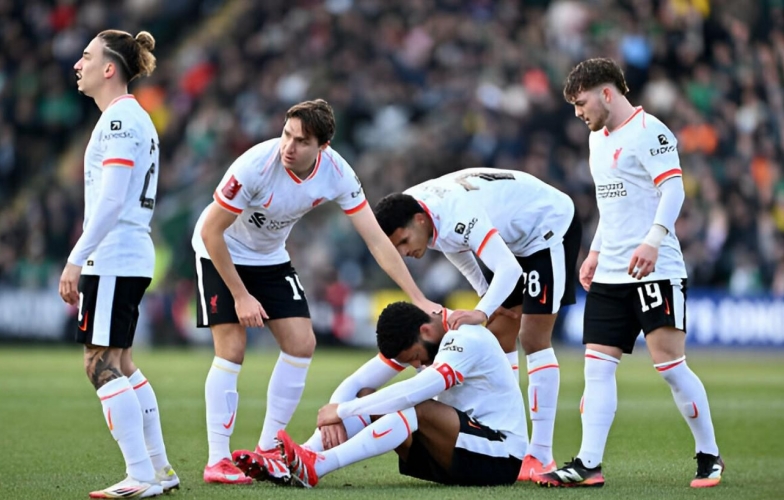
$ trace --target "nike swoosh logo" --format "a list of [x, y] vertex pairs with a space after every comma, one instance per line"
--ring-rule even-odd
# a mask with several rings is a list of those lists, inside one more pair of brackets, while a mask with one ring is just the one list
[[272, 193], [267, 201], [268, 202], [263, 203], [262, 206], [265, 209], [269, 207], [273, 198], [274, 194], [275, 193]]
[[481, 429], [481, 426], [478, 425], [473, 422], [474, 421], [468, 420], [468, 424], [469, 426], [477, 429]]
[[89, 311], [85, 313], [83, 323], [78, 326], [81, 331], [86, 331], [88, 322]]
[[111, 416], [111, 408], [109, 408], [107, 413], [108, 427], [110, 431], [113, 431], [113, 424]]
[[670, 315], [670, 310], [669, 303], [666, 297], [665, 299], [665, 313], [666, 315]]
[[373, 438], [378, 439], [388, 434], [393, 430], [391, 428], [387, 430], [380, 433], [378, 433], [374, 430], [373, 429], [372, 434]]
[[544, 305], [547, 301], [547, 286], [546, 284], [543, 288], [543, 292], [542, 297], [539, 302]]
[[692, 404], [694, 412], [694, 415], [689, 417], [692, 419], [696, 419], [697, 418], [699, 414], [698, 409], [696, 405], [697, 404], [693, 402]]
[[236, 412], [233, 412], [229, 421], [223, 425], [225, 429], [229, 429], [232, 425], [233, 424]]
[[531, 409], [532, 412], [538, 412], [538, 401], [537, 396], [538, 392], [536, 388], [535, 387], [533, 394], [533, 403]]

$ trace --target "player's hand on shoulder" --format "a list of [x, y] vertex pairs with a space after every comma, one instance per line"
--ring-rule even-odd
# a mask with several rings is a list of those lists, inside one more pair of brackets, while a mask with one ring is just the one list
[[324, 406], [319, 410], [317, 420], [317, 427], [321, 429], [322, 427], [342, 422], [338, 415], [337, 408], [338, 410], [338, 403], [331, 403]]
[[347, 432], [343, 423], [339, 422], [340, 423], [325, 425], [320, 428], [322, 440], [322, 444], [325, 451], [344, 443], [348, 440]]
[[638, 280], [644, 278], [650, 274], [655, 270], [655, 266], [658, 256], [658, 249], [650, 245], [644, 243], [639, 245], [632, 255], [628, 269], [628, 274]]
[[590, 251], [588, 255], [581, 265], [579, 273], [579, 279], [580, 283], [586, 291], [588, 291], [592, 282], [598, 263], [599, 251]]
[[269, 318], [261, 304], [253, 296], [246, 292], [245, 295], [235, 298], [235, 310], [241, 325], [245, 327], [264, 327], [263, 320]]
[[485, 313], [479, 310], [456, 310], [449, 316], [448, 325], [451, 330], [455, 330], [464, 324], [479, 325], [485, 323], [488, 319]]
[[78, 284], [81, 274], [82, 267], [69, 262], [66, 265], [62, 273], [59, 284], [59, 293], [64, 302], [71, 305], [77, 305], [79, 299]]

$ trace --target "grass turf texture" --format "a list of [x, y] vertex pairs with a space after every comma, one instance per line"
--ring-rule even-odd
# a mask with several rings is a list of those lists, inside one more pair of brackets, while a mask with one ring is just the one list
[[[482, 495], [504, 498], [678, 499], [682, 498], [741, 499], [784, 498], [780, 483], [784, 473], [782, 418], [784, 411], [784, 351], [694, 351], [687, 359], [708, 390], [717, 436], [727, 468], [722, 485], [714, 489], [694, 490], [687, 487], [696, 467], [691, 434], [672, 400], [668, 386], [654, 370], [645, 351], [624, 359], [618, 370], [619, 406], [603, 464], [607, 483], [603, 489], [562, 490], [545, 489], [529, 483], [489, 489], [444, 487], [399, 476], [394, 453], [353, 465], [326, 476], [313, 491], [294, 490], [257, 482], [250, 486], [220, 486], [203, 484], [202, 471], [207, 455], [203, 387], [213, 354], [206, 350], [170, 350], [138, 351], [134, 359], [150, 380], [158, 396], [168, 455], [182, 481], [182, 488], [167, 497], [210, 499], [271, 498], [351, 499], [384, 498], [474, 499]], [[81, 351], [76, 348], [4, 348], [0, 349], [0, 421], [2, 428], [0, 463], [0, 496], [5, 499], [86, 498], [89, 491], [109, 486], [124, 477], [124, 464], [118, 448], [107, 429], [97, 398], [82, 369]], [[375, 353], [368, 351], [331, 350], [319, 349], [311, 366], [305, 394], [288, 429], [295, 440], [304, 441], [312, 433], [317, 411], [342, 379]], [[239, 380], [240, 405], [231, 448], [254, 448], [263, 422], [266, 387], [277, 353], [256, 351], [248, 354]], [[555, 433], [555, 456], [559, 465], [577, 453], [580, 443], [579, 401], [582, 391], [582, 356], [579, 350], [557, 349], [561, 370], [560, 404]]]

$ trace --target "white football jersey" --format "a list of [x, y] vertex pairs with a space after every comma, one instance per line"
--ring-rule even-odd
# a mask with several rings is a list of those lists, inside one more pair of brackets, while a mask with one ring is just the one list
[[[638, 282], [628, 274], [628, 268], [633, 252], [643, 241], [652, 226], [661, 195], [658, 186], [668, 179], [682, 175], [675, 136], [661, 121], [638, 107], [632, 116], [613, 132], [609, 132], [605, 129], [591, 133], [589, 138], [590, 158], [590, 169], [595, 183], [597, 201], [600, 217], [601, 245], [598, 264], [593, 281], [606, 284]], [[679, 241], [674, 233], [669, 232], [662, 241], [654, 271], [642, 281], [650, 281], [687, 277]]]
[[84, 155], [85, 197], [84, 229], [99, 208], [96, 203], [101, 190], [104, 165], [121, 165], [132, 169], [131, 179], [119, 219], [88, 258], [82, 269], [82, 274], [145, 277], [153, 277], [155, 254], [150, 232], [150, 223], [156, 198], [159, 164], [159, 144], [157, 132], [148, 114], [139, 104], [133, 95], [128, 94], [114, 99], [102, 114], [93, 131]]
[[[335, 201], [349, 215], [362, 209], [367, 203], [360, 181], [348, 163], [335, 151], [328, 147], [318, 155], [314, 169], [306, 179], [300, 179], [280, 162], [279, 138], [275, 138], [256, 145], [239, 157], [228, 169], [213, 196], [215, 202], [239, 217], [225, 230], [224, 237], [234, 264], [239, 265], [268, 266], [287, 262], [290, 258], [285, 246], [285, 242], [294, 224], [315, 207], [327, 201]], [[201, 229], [208, 209], [204, 209], [195, 228], [191, 243], [198, 257], [209, 258], [201, 236]]]
[[471, 251], [479, 255], [485, 243], [496, 230], [515, 256], [524, 257], [560, 243], [569, 227], [574, 215], [574, 204], [569, 196], [531, 175], [517, 171], [486, 168], [476, 168], [457, 171], [412, 187], [405, 191], [420, 202], [433, 221], [434, 231], [428, 247], [447, 253]]
[[[526, 451], [528, 438], [524, 404], [518, 380], [497, 340], [489, 330], [480, 325], [463, 325], [456, 331], [448, 331], [442, 339], [438, 353], [429, 369], [436, 369], [444, 378], [447, 389], [436, 397], [438, 401], [462, 411], [482, 424], [507, 435], [505, 442], [507, 450]], [[461, 443], [461, 439], [471, 439], [461, 434], [455, 446], [473, 450], [477, 443]]]

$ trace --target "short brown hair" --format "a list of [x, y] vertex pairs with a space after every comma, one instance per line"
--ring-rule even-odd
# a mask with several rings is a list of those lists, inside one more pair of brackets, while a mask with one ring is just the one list
[[125, 81], [129, 82], [140, 76], [149, 76], [154, 70], [156, 66], [156, 59], [152, 52], [155, 47], [155, 40], [149, 32], [141, 31], [134, 37], [129, 33], [118, 30], [106, 30], [96, 35], [104, 41], [104, 53], [117, 64]]
[[320, 146], [330, 141], [334, 135], [336, 127], [334, 113], [332, 108], [327, 101], [320, 99], [302, 102], [291, 107], [287, 112], [285, 117], [287, 121], [291, 118], [299, 118], [302, 123], [302, 128], [306, 138], [312, 136], [316, 138], [319, 145]]
[[603, 84], [613, 84], [624, 96], [628, 93], [629, 89], [626, 83], [623, 71], [617, 63], [611, 59], [605, 58], [591, 58], [580, 63], [572, 69], [566, 79], [563, 91], [564, 98], [569, 102], [573, 102], [578, 94], [582, 92], [596, 87]]

